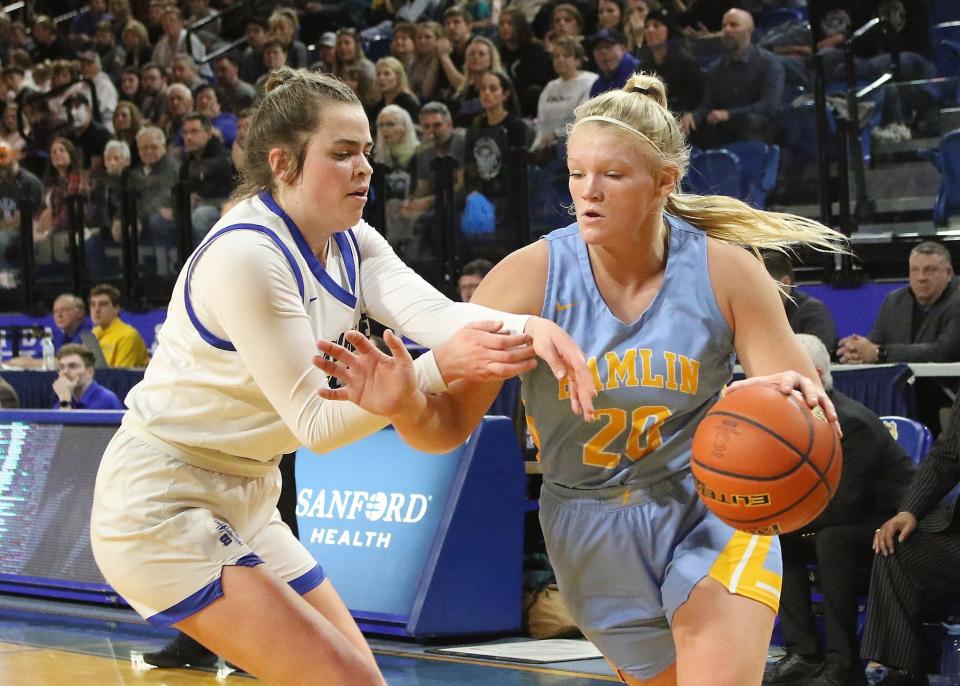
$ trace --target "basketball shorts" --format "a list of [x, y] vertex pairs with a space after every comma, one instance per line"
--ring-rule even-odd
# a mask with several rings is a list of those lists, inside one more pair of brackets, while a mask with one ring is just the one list
[[687, 470], [645, 488], [619, 487], [587, 491], [570, 489], [546, 482], [541, 492], [540, 517], [547, 550], [562, 596], [571, 615], [586, 637], [620, 670], [639, 679], [651, 679], [677, 660], [670, 625], [674, 612], [685, 602], [696, 583], [709, 575], [732, 593], [751, 598], [778, 610], [782, 573], [779, 540], [775, 537], [753, 535], [735, 530], [710, 513], [695, 493], [692, 476]]
[[161, 626], [172, 625], [200, 610], [222, 596], [221, 573], [225, 565], [255, 566], [263, 563], [301, 595], [317, 587], [324, 579], [324, 572], [279, 517], [276, 506], [280, 490], [279, 470], [259, 478], [229, 475], [201, 469], [170, 456], [121, 428], [107, 447], [97, 474], [91, 522], [91, 541], [95, 559], [107, 582], [149, 623]]

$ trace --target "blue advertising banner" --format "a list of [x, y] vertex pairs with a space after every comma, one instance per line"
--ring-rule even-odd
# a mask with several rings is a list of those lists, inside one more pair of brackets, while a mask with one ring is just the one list
[[388, 615], [409, 615], [425, 562], [433, 544], [459, 463], [458, 457], [463, 448], [446, 455], [425, 454], [407, 446], [389, 428], [330, 454], [318, 455], [302, 447], [298, 452], [296, 465], [298, 489], [297, 515], [301, 541], [324, 569], [348, 607]]

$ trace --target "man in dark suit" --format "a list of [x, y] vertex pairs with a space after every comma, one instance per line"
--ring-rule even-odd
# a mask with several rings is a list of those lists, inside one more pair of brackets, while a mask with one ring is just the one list
[[[783, 579], [780, 609], [781, 626], [787, 652], [786, 657], [768, 668], [764, 676], [763, 686], [866, 686], [867, 682], [858, 657], [857, 620], [858, 610], [858, 576], [871, 564], [870, 544], [876, 527], [899, 509], [901, 499], [913, 475], [914, 465], [876, 415], [865, 406], [832, 388], [829, 353], [820, 340], [812, 335], [802, 334], [796, 337], [808, 353], [837, 411], [842, 431], [843, 471], [837, 491], [824, 512], [800, 531], [780, 536], [783, 561]], [[813, 561], [818, 566], [825, 624], [825, 639], [822, 651], [819, 646], [810, 596], [810, 583], [807, 565]]]
[[783, 253], [774, 251], [764, 255], [764, 264], [768, 272], [782, 287], [781, 295], [791, 329], [797, 334], [810, 334], [822, 341], [828, 351], [834, 351], [837, 345], [836, 326], [832, 316], [826, 304], [814, 297], [804, 293], [794, 287], [794, 274], [790, 258]]
[[952, 407], [948, 428], [938, 439], [922, 463], [903, 501], [900, 512], [875, 531], [873, 546], [875, 552], [864, 637], [860, 656], [873, 660], [892, 668], [880, 683], [884, 686], [926, 686], [928, 681], [921, 631], [921, 613], [927, 602], [960, 595], [960, 508], [956, 505], [960, 492], [960, 397]]
[[[866, 338], [855, 334], [840, 340], [837, 356], [843, 364], [899, 362], [952, 362], [960, 360], [960, 299], [949, 252], [943, 245], [926, 240], [912, 249], [909, 259], [909, 286], [890, 293], [882, 304], [874, 326]], [[940, 427], [939, 410], [950, 402], [935, 382], [917, 383], [918, 416], [937, 436]]]

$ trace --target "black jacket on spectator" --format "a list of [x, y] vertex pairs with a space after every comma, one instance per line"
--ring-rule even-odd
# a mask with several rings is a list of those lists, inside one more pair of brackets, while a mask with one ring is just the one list
[[639, 68], [646, 72], [653, 72], [660, 76], [667, 86], [668, 104], [669, 109], [678, 114], [695, 111], [699, 107], [704, 95], [704, 78], [698, 62], [682, 43], [673, 41], [668, 44], [662, 63], [657, 63], [652, 50], [646, 46], [641, 47], [637, 54], [639, 61]]
[[199, 158], [188, 152], [183, 163], [188, 165], [189, 188], [191, 192], [195, 193], [205, 200], [222, 199], [228, 196], [233, 186], [233, 171], [229, 153], [218, 137], [212, 135]]
[[77, 146], [82, 151], [84, 168], [89, 169], [94, 158], [102, 158], [105, 146], [112, 138], [110, 132], [101, 124], [96, 121], [91, 121], [87, 128], [81, 132], [74, 130], [70, 131], [69, 137]]
[[785, 78], [783, 67], [776, 56], [765, 50], [750, 45], [740, 60], [736, 60], [728, 54], [721, 58], [708, 69], [704, 97], [696, 113], [697, 124], [703, 123], [711, 109], [729, 110], [731, 118], [749, 114], [768, 118], [773, 117], [780, 105]]
[[45, 61], [54, 61], [60, 59], [64, 59], [71, 60], [75, 58], [75, 54], [63, 36], [57, 35], [54, 41], [49, 45], [43, 45], [35, 42], [34, 46], [30, 51], [30, 56], [34, 64], [39, 64]]
[[887, 296], [882, 304], [875, 323], [868, 336], [872, 343], [886, 345], [888, 362], [951, 362], [960, 360], [960, 297], [956, 280], [952, 280], [939, 299], [928, 308], [914, 337], [913, 318], [919, 314], [915, 299], [908, 286], [894, 291]]
[[515, 86], [523, 111], [524, 115], [535, 116], [538, 96], [544, 85], [555, 77], [551, 57], [539, 42], [529, 42], [519, 46], [517, 50], [511, 50], [501, 45], [499, 49], [503, 67]]
[[813, 335], [820, 339], [831, 354], [837, 349], [836, 325], [826, 304], [819, 300], [794, 288], [790, 294], [793, 300], [787, 299], [784, 304], [788, 321], [794, 333]]

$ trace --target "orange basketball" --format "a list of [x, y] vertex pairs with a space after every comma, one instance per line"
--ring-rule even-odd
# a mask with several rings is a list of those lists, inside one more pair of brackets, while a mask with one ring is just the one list
[[709, 410], [695, 432], [692, 448], [692, 471], [699, 495], [710, 510], [729, 525], [746, 532], [770, 535], [785, 533], [801, 528], [821, 513], [836, 491], [841, 475], [842, 453], [836, 432], [820, 408], [812, 410], [792, 395], [785, 395], [772, 385], [747, 386], [724, 396]]

